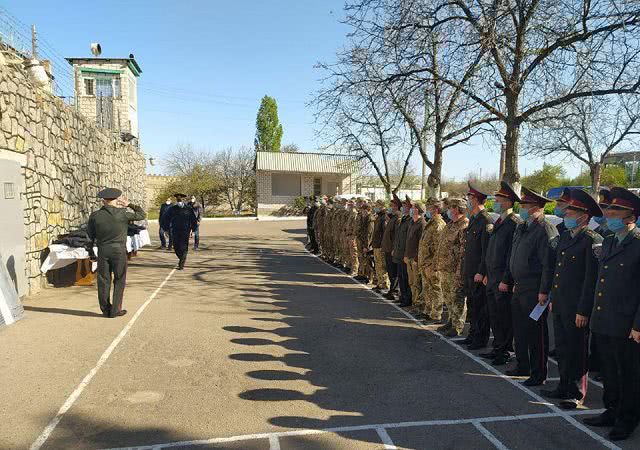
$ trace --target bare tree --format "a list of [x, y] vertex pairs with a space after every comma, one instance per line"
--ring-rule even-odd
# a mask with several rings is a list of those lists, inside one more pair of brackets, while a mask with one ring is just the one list
[[[414, 24], [416, 28], [426, 27], [437, 32], [442, 27], [456, 31], [447, 37], [476, 55], [482, 55], [487, 62], [476, 83], [461, 86], [460, 80], [439, 73], [432, 67], [417, 68], [395, 75], [405, 77], [424, 72], [459, 90], [503, 123], [505, 132], [505, 180], [514, 183], [519, 183], [518, 154], [522, 124], [546, 120], [550, 111], [563, 105], [584, 98], [636, 94], [640, 85], [640, 2], [621, 0], [598, 1], [582, 0], [428, 0], [430, 9], [424, 20]], [[360, 0], [360, 6], [385, 0]]]
[[586, 165], [590, 173], [592, 191], [596, 196], [600, 189], [600, 180], [605, 160], [615, 150], [625, 146], [637, 145], [637, 137], [640, 133], [640, 98], [620, 95], [612, 96], [580, 99], [565, 105], [563, 109], [556, 112], [548, 120], [532, 125], [523, 144], [523, 153], [544, 157], [559, 155], [563, 154]]
[[243, 146], [238, 149], [228, 148], [216, 153], [211, 164], [212, 170], [216, 175], [220, 182], [220, 193], [226, 200], [232, 211], [242, 211], [243, 206], [248, 205], [253, 206], [255, 202], [255, 175], [253, 169], [253, 165], [256, 152], [248, 147]]
[[211, 154], [203, 150], [196, 150], [191, 143], [178, 143], [175, 147], [164, 159], [163, 164], [170, 175], [179, 176], [187, 176], [191, 174], [197, 166], [208, 166], [211, 161]]

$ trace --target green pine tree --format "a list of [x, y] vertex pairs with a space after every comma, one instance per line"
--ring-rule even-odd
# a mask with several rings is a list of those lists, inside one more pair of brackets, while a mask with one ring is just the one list
[[256, 119], [256, 130], [255, 145], [256, 151], [264, 151], [279, 152], [281, 149], [281, 141], [283, 133], [283, 128], [279, 121], [277, 103], [274, 98], [265, 95], [262, 100]]

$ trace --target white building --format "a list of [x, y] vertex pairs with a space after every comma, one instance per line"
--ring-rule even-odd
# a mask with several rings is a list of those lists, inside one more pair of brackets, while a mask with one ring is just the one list
[[130, 133], [135, 138], [139, 138], [138, 119], [137, 90], [137, 79], [142, 71], [132, 54], [127, 58], [65, 58], [74, 67], [76, 104], [78, 109], [83, 115], [96, 121], [101, 127], [117, 131]]
[[356, 183], [360, 175], [360, 165], [357, 158], [348, 156], [314, 153], [257, 152], [255, 165], [257, 186], [257, 215], [276, 215], [286, 213], [287, 207], [292, 205], [293, 201], [299, 196], [326, 195], [330, 196], [339, 195], [356, 195]]

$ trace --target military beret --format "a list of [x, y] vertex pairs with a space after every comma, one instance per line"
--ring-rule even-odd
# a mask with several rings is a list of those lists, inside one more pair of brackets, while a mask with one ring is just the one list
[[394, 202], [399, 209], [402, 205], [402, 201], [399, 198], [394, 192], [393, 194], [393, 198], [391, 201], [393, 204]]
[[97, 193], [97, 197], [103, 199], [115, 199], [121, 196], [122, 195], [122, 191], [118, 189], [114, 188], [106, 188]]
[[522, 189], [522, 194], [521, 204], [534, 204], [544, 208], [545, 203], [550, 203], [551, 200], [532, 190], [523, 186]]
[[514, 203], [519, 202], [522, 200], [520, 198], [512, 187], [512, 186], [505, 182], [506, 181], [501, 181], [501, 186], [500, 190], [495, 193], [495, 196], [499, 196], [510, 200]]
[[567, 203], [568, 203], [567, 209], [577, 210], [585, 212], [591, 217], [601, 217], [603, 214], [602, 210], [594, 198], [587, 192], [581, 189], [574, 189], [570, 191], [570, 197]]
[[468, 182], [468, 186], [469, 190], [467, 194], [468, 195], [472, 196], [479, 200], [480, 202], [484, 202], [488, 196], [488, 195], [480, 191], [474, 187], [471, 183], [472, 182]]
[[434, 197], [429, 197], [426, 201], [425, 205], [427, 208], [430, 207], [439, 207], [439, 208], [443, 206], [443, 201]]
[[383, 200], [379, 199], [375, 201], [375, 205], [382, 206], [386, 205], [385, 204], [385, 202]]
[[611, 202], [611, 190], [607, 187], [602, 187], [599, 192], [599, 203], [601, 207], [607, 207]]
[[419, 201], [415, 201], [413, 204], [413, 207], [419, 211], [420, 213], [424, 213], [425, 211], [424, 205], [420, 202]]
[[186, 198], [187, 196], [186, 194], [182, 193], [174, 193], [173, 196], [177, 198]]
[[614, 209], [631, 210], [635, 216], [640, 216], [640, 197], [625, 188], [619, 187], [611, 187], [611, 204], [607, 207], [610, 209]]

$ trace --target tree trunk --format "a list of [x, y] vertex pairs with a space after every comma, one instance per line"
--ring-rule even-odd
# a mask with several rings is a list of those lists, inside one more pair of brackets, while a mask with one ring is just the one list
[[598, 162], [590, 165], [591, 187], [592, 195], [597, 201], [598, 195], [600, 188], [600, 184], [602, 169], [602, 163]]
[[507, 115], [505, 123], [506, 129], [505, 135], [504, 170], [504, 175], [503, 179], [513, 187], [516, 193], [520, 194], [520, 175], [518, 169], [518, 157], [519, 141], [520, 125], [517, 116], [517, 97], [512, 93], [506, 95], [507, 111]]
[[439, 199], [441, 194], [441, 180], [443, 157], [443, 148], [440, 137], [436, 136], [434, 146], [434, 156], [433, 167], [427, 179], [427, 184], [429, 188], [429, 196]]

